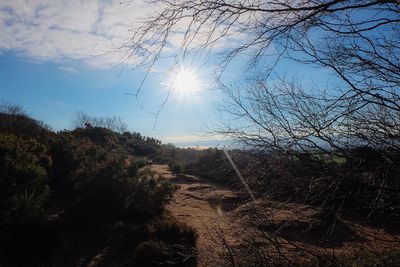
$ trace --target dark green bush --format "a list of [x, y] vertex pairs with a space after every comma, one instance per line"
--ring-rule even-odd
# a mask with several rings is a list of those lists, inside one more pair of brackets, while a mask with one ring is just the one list
[[153, 158], [153, 162], [159, 164], [170, 164], [173, 160], [172, 158], [160, 156], [157, 156]]
[[15, 217], [22, 221], [35, 221], [44, 216], [44, 212], [49, 190], [47, 183], [48, 178], [47, 171], [51, 166], [51, 160], [46, 147], [35, 140], [31, 139], [22, 139], [13, 135], [0, 133], [0, 203], [1, 209], [10, 209], [14, 211]]
[[194, 247], [196, 244], [197, 233], [193, 228], [183, 223], [176, 220], [172, 215], [166, 213], [161, 216], [154, 219], [147, 225], [147, 229], [150, 235], [157, 238], [169, 243], [183, 244]]
[[131, 159], [129, 164], [127, 168], [127, 173], [128, 177], [134, 177], [138, 175], [138, 173], [139, 169], [147, 165], [147, 161], [143, 158], [134, 158], [136, 159]]
[[172, 173], [176, 173], [174, 174], [182, 172], [182, 168], [181, 164], [177, 163], [171, 163], [169, 166]]
[[46, 232], [46, 220], [49, 194], [48, 177], [48, 171], [51, 167], [51, 158], [48, 153], [47, 147], [34, 139], [18, 137], [12, 134], [8, 134], [0, 133], [0, 212], [1, 216], [0, 221], [0, 266], [24, 266], [29, 265], [34, 266], [39, 264], [45, 257], [46, 250], [50, 252], [51, 242]]
[[42, 122], [33, 119], [29, 117], [23, 113], [12, 114], [0, 113], [0, 132], [5, 133], [12, 134], [20, 137], [29, 138], [34, 138], [38, 140], [44, 141], [51, 133], [48, 126], [47, 126]]
[[140, 263], [139, 266], [150, 266], [157, 260], [176, 258], [180, 251], [169, 251], [163, 239], [169, 242], [185, 245], [189, 242], [193, 245], [194, 239], [191, 230], [185, 226], [172, 223], [163, 223], [157, 224], [162, 229], [149, 231], [148, 224], [153, 222], [154, 218], [162, 214], [166, 203], [171, 199], [176, 187], [158, 177], [147, 168], [147, 156], [153, 155], [161, 144], [158, 140], [127, 132], [121, 134], [105, 128], [95, 127], [80, 128], [70, 131], [52, 132], [25, 115], [0, 114], [0, 266], [47, 266], [72, 265], [84, 256], [90, 255], [95, 250], [109, 247], [116, 262], [126, 264]]
[[134, 262], [140, 266], [158, 266], [167, 259], [168, 249], [164, 242], [160, 241], [159, 241], [148, 240], [141, 243], [135, 248], [134, 255]]
[[139, 167], [137, 163], [135, 162], [131, 163], [130, 164], [127, 168], [127, 173], [128, 177], [134, 177], [138, 175]]
[[146, 175], [142, 173], [139, 177], [128, 180], [128, 193], [125, 199], [125, 212], [140, 215], [140, 217], [145, 219], [161, 214], [164, 209], [164, 205], [169, 202], [172, 196], [176, 189], [173, 185], [164, 180], [157, 179], [152, 173]]
[[45, 220], [46, 210], [46, 206], [49, 194], [49, 187], [45, 185], [43, 191], [38, 193], [34, 191], [30, 192], [27, 190], [18, 194], [13, 197], [13, 207], [15, 216], [13, 219], [14, 223], [25, 225], [32, 223], [41, 223]]
[[109, 239], [110, 245], [115, 249], [119, 251], [123, 251], [130, 250], [134, 249], [138, 244], [146, 239], [148, 235], [146, 229], [143, 225], [138, 225], [126, 222], [118, 222], [112, 225], [111, 231]]

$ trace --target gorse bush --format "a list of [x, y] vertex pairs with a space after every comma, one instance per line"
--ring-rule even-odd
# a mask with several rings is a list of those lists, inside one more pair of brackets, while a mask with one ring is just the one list
[[13, 197], [13, 206], [15, 214], [14, 223], [24, 225], [32, 223], [39, 223], [44, 221], [46, 212], [46, 205], [48, 200], [49, 192], [49, 187], [44, 185], [44, 189], [38, 193], [34, 190], [29, 191], [26, 188], [25, 191], [18, 194]]
[[0, 206], [6, 209], [15, 210], [14, 214], [21, 221], [39, 220], [44, 213], [44, 208], [47, 201], [49, 190], [47, 183], [49, 178], [47, 171], [51, 166], [51, 159], [46, 147], [35, 140], [31, 139], [23, 139], [13, 135], [0, 133], [0, 202]]
[[[0, 114], [0, 266], [42, 266], [73, 265], [82, 255], [100, 251], [106, 247], [111, 247], [110, 255], [116, 255], [107, 259], [115, 264], [138, 261], [144, 266], [153, 264], [153, 260], [163, 254], [164, 247], [155, 245], [148, 239], [159, 239], [158, 244], [165, 242], [156, 233], [147, 231], [147, 225], [154, 218], [163, 214], [165, 204], [169, 202], [175, 190], [173, 185], [155, 176], [146, 166], [148, 158], [153, 155], [160, 145], [158, 140], [127, 132], [121, 133], [99, 127], [78, 128], [71, 131], [52, 132], [36, 121], [23, 114]], [[176, 238], [175, 242], [187, 245], [185, 238]], [[181, 235], [188, 236], [183, 230]], [[175, 234], [180, 233], [171, 229]]]
[[[204, 177], [205, 178], [213, 180], [223, 185], [236, 187], [241, 185], [238, 178], [237, 178], [233, 168], [224, 154], [222, 150], [209, 148], [211, 149], [194, 152], [197, 154], [193, 161], [187, 161], [183, 166], [183, 168], [186, 172]], [[236, 151], [230, 152], [231, 157], [242, 159], [242, 155]], [[240, 165], [244, 162], [241, 160], [237, 160], [236, 163]]]
[[147, 165], [147, 164], [146, 160], [142, 157], [133, 157], [128, 160], [127, 169], [127, 173], [128, 177], [133, 177], [138, 175], [140, 169]]
[[158, 241], [148, 240], [141, 243], [135, 248], [134, 257], [134, 262], [135, 262], [143, 266], [157, 266], [166, 261], [167, 260], [168, 248], [163, 241]]
[[109, 237], [110, 245], [120, 251], [130, 251], [134, 249], [138, 244], [148, 238], [148, 234], [146, 231], [146, 225], [140, 225], [134, 224], [127, 222], [118, 222], [112, 225], [111, 231]]
[[147, 230], [151, 236], [156, 236], [164, 241], [169, 243], [186, 244], [194, 247], [196, 244], [196, 238], [197, 234], [194, 229], [181, 222], [177, 221], [173, 216], [168, 213], [164, 213], [163, 215], [155, 218], [147, 224]]
[[182, 172], [182, 168], [181, 164], [177, 163], [170, 163], [169, 165], [171, 172], [177, 174], [175, 173], [179, 173]]
[[167, 182], [155, 177], [151, 171], [147, 171], [141, 173], [138, 178], [128, 179], [127, 189], [128, 193], [125, 199], [124, 209], [130, 212], [141, 215], [141, 218], [146, 218], [161, 214], [163, 210], [165, 204], [168, 203], [176, 189], [174, 186]]
[[43, 255], [47, 249], [52, 245], [44, 231], [44, 226], [47, 220], [46, 214], [48, 209], [50, 189], [48, 183], [50, 178], [48, 173], [52, 166], [52, 162], [51, 157], [46, 146], [32, 138], [24, 138], [8, 133], [0, 133], [0, 212], [1, 216], [0, 223], [0, 264], [4, 266], [13, 265], [20, 265], [37, 264], [43, 259]]

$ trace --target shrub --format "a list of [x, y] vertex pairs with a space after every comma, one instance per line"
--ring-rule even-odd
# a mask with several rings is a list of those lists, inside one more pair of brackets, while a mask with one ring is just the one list
[[173, 185], [166, 181], [155, 178], [153, 174], [147, 175], [142, 173], [139, 177], [129, 179], [127, 187], [128, 189], [128, 193], [125, 199], [125, 212], [128, 214], [136, 214], [145, 219], [161, 214], [164, 209], [164, 205], [169, 202], [172, 196], [176, 189]]
[[147, 163], [145, 159], [143, 158], [138, 158], [136, 159], [131, 159], [131, 161], [128, 167], [127, 168], [127, 176], [130, 177], [134, 177], [138, 175], [138, 173], [139, 169], [147, 165]]
[[110, 245], [115, 249], [120, 251], [123, 250], [131, 250], [135, 248], [137, 244], [146, 239], [147, 235], [146, 228], [141, 225], [136, 225], [131, 223], [125, 222], [118, 222], [112, 225], [111, 231], [109, 239]]
[[147, 225], [148, 233], [155, 238], [163, 240], [165, 242], [172, 243], [189, 245], [194, 247], [196, 244], [197, 233], [196, 233], [195, 229], [189, 226], [184, 223], [177, 221], [175, 217], [165, 212], [163, 215], [156, 218]]
[[132, 151], [135, 155], [144, 156], [150, 156], [154, 155], [157, 151], [157, 148], [152, 145], [144, 143], [132, 143], [130, 146], [132, 150]]
[[171, 162], [170, 167], [171, 172], [177, 174], [175, 173], [180, 173], [182, 171], [182, 167], [181, 164], [177, 163], [172, 163]]
[[353, 260], [353, 262], [352, 266], [359, 267], [391, 267], [400, 266], [400, 250], [398, 249], [394, 249], [396, 250], [392, 250], [381, 253], [366, 252], [362, 254], [358, 258]]
[[48, 126], [41, 122], [33, 119], [29, 117], [25, 114], [16, 112], [15, 114], [10, 114], [0, 113], [0, 132], [3, 133], [13, 134], [20, 137], [29, 138], [34, 138], [38, 140], [44, 141], [51, 133]]
[[127, 168], [127, 176], [130, 177], [134, 177], [138, 175], [139, 168], [137, 164], [135, 163], [137, 162], [134, 162], [130, 164]]
[[155, 163], [162, 164], [170, 164], [173, 160], [173, 159], [169, 157], [157, 156], [153, 158], [153, 162]]
[[48, 187], [46, 186], [47, 178], [47, 170], [51, 165], [51, 158], [48, 154], [46, 147], [35, 140], [30, 139], [26, 140], [20, 138], [13, 135], [0, 134], [0, 199], [0, 207], [15, 209], [20, 211], [26, 215], [31, 214], [30, 208], [34, 209], [33, 213], [39, 212], [39, 210], [42, 210], [48, 195]]
[[160, 241], [147, 240], [139, 244], [136, 248], [134, 252], [134, 262], [140, 265], [141, 266], [159, 266], [161, 262], [165, 261], [168, 251], [167, 247], [164, 242]]
[[396, 250], [391, 250], [378, 253], [371, 251], [367, 251], [363, 252], [345, 256], [336, 256], [320, 255], [316, 257], [313, 257], [310, 261], [299, 264], [299, 266], [304, 267], [315, 267], [324, 266], [339, 267], [343, 266], [356, 267], [391, 267], [400, 266], [400, 252], [397, 248]]
[[38, 193], [34, 191], [30, 192], [26, 190], [14, 196], [13, 201], [14, 210], [15, 214], [14, 223], [20, 224], [22, 225], [26, 225], [34, 223], [41, 223], [44, 221], [46, 212], [45, 206], [49, 195], [49, 187], [45, 185], [43, 191]]
[[69, 264], [62, 262], [67, 256], [71, 263], [99, 246], [110, 246], [111, 254], [116, 256], [118, 263], [151, 266], [158, 262], [179, 258], [181, 250], [170, 250], [168, 242], [181, 246], [188, 244], [193, 248], [195, 240], [195, 235], [192, 229], [168, 217], [156, 222], [156, 217], [163, 213], [165, 205], [171, 199], [176, 187], [165, 180], [160, 179], [146, 166], [147, 160], [143, 156], [152, 156], [160, 145], [160, 141], [133, 133], [126, 132], [122, 134], [101, 127], [89, 127], [53, 133], [24, 114], [0, 114], [0, 266], [55, 266]]

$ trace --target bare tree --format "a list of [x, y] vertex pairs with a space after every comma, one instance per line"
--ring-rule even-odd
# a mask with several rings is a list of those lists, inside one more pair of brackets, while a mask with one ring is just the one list
[[3, 100], [0, 103], [0, 112], [3, 113], [13, 115], [26, 115], [26, 114], [21, 106], [12, 104], [7, 102]]
[[[358, 217], [366, 221], [375, 216], [385, 228], [389, 224], [398, 228], [400, 215], [398, 203], [400, 172], [395, 163], [400, 157], [400, 4], [398, 0], [313, 0], [309, 1], [269, 0], [155, 0], [147, 2], [159, 11], [141, 27], [137, 28], [127, 45], [129, 53], [142, 59], [142, 65], [150, 69], [156, 61], [166, 55], [174, 55], [179, 62], [190, 55], [208, 55], [214, 52], [220, 56], [222, 70], [236, 57], [241, 54], [247, 55], [250, 75], [234, 86], [224, 84], [223, 79], [219, 80], [219, 86], [225, 94], [225, 103], [221, 106], [222, 124], [216, 131], [262, 151], [260, 159], [249, 165], [250, 171], [246, 173], [250, 185], [257, 193], [277, 198], [287, 197], [292, 201], [318, 206], [318, 218], [331, 236], [341, 217], [361, 213]], [[284, 61], [291, 61], [328, 70], [335, 78], [325, 86], [307, 86], [293, 77], [286, 77], [277, 72], [276, 66]], [[331, 163], [335, 156], [348, 158], [346, 164]], [[367, 147], [372, 150], [356, 151], [360, 147]], [[326, 156], [331, 157], [331, 161], [320, 159]]]
[[82, 127], [82, 128], [90, 126], [97, 127], [102, 127], [115, 131], [122, 133], [126, 131], [127, 131], [127, 126], [125, 122], [119, 117], [113, 116], [115, 117], [94, 117], [87, 114], [83, 112], [77, 112], [75, 117], [73, 120], [73, 126], [76, 127]]
[[[345, 138], [337, 138], [342, 135], [356, 137], [367, 143], [371, 143], [370, 136], [381, 138], [374, 143], [381, 143], [387, 136], [392, 141], [396, 138], [399, 127], [397, 121], [400, 105], [399, 97], [400, 73], [400, 3], [395, 0], [390, 1], [364, 0], [360, 1], [346, 0], [316, 0], [312, 1], [262, 0], [239, 1], [204, 0], [193, 1], [185, 0], [148, 0], [148, 4], [154, 7], [157, 12], [140, 27], [136, 29], [131, 39], [126, 45], [129, 54], [141, 58], [141, 66], [151, 68], [156, 61], [166, 55], [174, 54], [179, 61], [190, 54], [211, 53], [216, 50], [222, 57], [221, 65], [225, 66], [236, 56], [241, 53], [249, 54], [249, 66], [252, 71], [261, 70], [261, 79], [257, 78], [246, 85], [248, 91], [255, 90], [246, 96], [248, 104], [256, 104], [258, 114], [249, 114], [235, 93], [236, 89], [228, 88], [221, 84], [225, 91], [232, 90], [226, 95], [233, 100], [230, 112], [248, 120], [244, 124], [253, 124], [257, 129], [249, 134], [240, 135], [240, 131], [247, 128], [242, 125], [231, 135], [240, 139], [250, 139], [266, 145], [281, 145], [285, 139], [287, 150], [295, 144], [297, 148], [322, 147], [315, 137], [334, 148], [341, 148]], [[299, 85], [282, 78], [279, 90], [272, 90], [268, 79], [276, 66], [282, 60], [293, 60], [300, 63], [323, 67], [330, 70], [338, 78], [324, 88], [313, 88], [314, 94], [306, 93], [312, 88], [301, 89]], [[221, 42], [224, 50], [212, 49]], [[265, 117], [266, 105], [270, 106], [269, 116]], [[224, 133], [229, 134], [230, 125]], [[349, 129], [349, 124], [357, 127]], [[398, 146], [397, 142], [389, 142]]]
[[[378, 103], [364, 98], [358, 100], [353, 97], [341, 98], [333, 97], [325, 91], [312, 91], [304, 89], [298, 81], [287, 81], [282, 79], [277, 83], [270, 85], [264, 80], [258, 79], [251, 82], [247, 82], [236, 88], [232, 88], [221, 85], [224, 91], [227, 103], [219, 107], [221, 112], [230, 115], [222, 121], [222, 127], [216, 130], [221, 134], [228, 135], [252, 147], [288, 152], [292, 151], [306, 153], [338, 153], [342, 155], [351, 149], [360, 146], [368, 146], [380, 150], [399, 152], [400, 147], [399, 136], [400, 126], [399, 122], [400, 110], [389, 107], [382, 102]], [[395, 103], [400, 103], [398, 98]]]

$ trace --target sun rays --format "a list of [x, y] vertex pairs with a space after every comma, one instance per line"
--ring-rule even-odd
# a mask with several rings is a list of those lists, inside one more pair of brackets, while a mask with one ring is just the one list
[[189, 68], [182, 66], [171, 72], [169, 79], [170, 79], [169, 85], [170, 85], [173, 94], [178, 96], [180, 98], [187, 98], [195, 96], [199, 92], [201, 88], [201, 81], [198, 74], [194, 68]]

